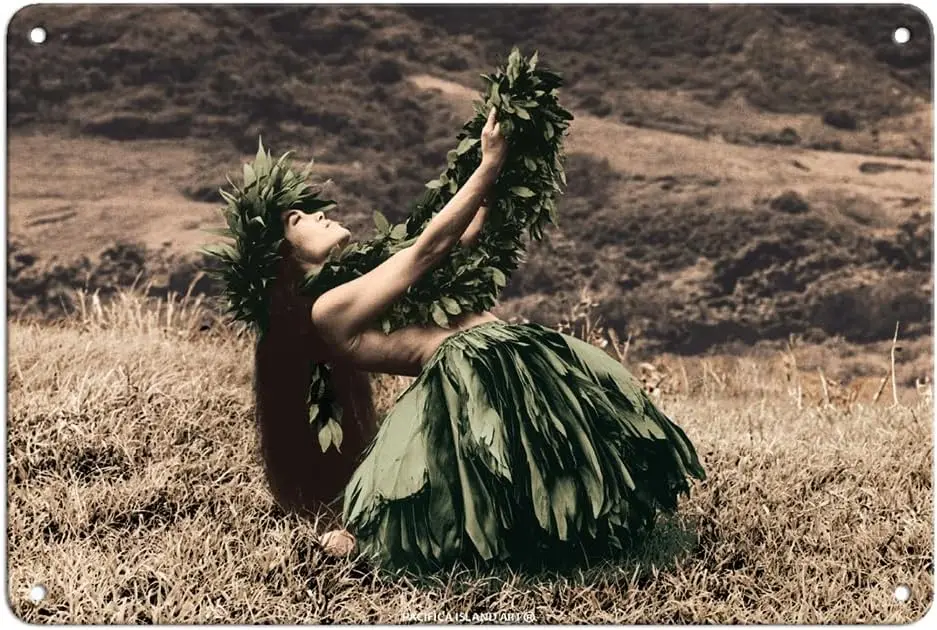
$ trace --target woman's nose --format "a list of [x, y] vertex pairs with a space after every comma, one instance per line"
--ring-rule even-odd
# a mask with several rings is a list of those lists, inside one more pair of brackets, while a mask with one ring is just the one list
[[315, 218], [318, 221], [320, 221], [324, 219], [324, 212], [321, 211], [314, 214]]

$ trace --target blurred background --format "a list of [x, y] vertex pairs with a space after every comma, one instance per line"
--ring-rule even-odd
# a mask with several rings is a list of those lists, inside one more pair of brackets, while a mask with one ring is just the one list
[[[219, 288], [197, 274], [206, 264], [195, 250], [212, 238], [201, 231], [220, 223], [218, 188], [255, 152], [258, 134], [272, 151], [317, 160], [317, 177], [335, 180], [328, 193], [341, 204], [336, 215], [362, 238], [370, 237], [373, 210], [401, 221], [425, 183], [437, 176], [483, 85], [479, 76], [503, 62], [514, 44], [566, 78], [560, 101], [576, 115], [567, 144], [569, 189], [560, 202], [559, 228], [530, 248], [528, 261], [511, 280], [497, 314], [557, 325], [584, 304], [637, 353], [751, 353], [799, 339], [842, 359], [891, 342], [897, 321], [907, 345], [902, 358], [929, 370], [932, 299], [932, 43], [926, 17], [913, 8], [892, 6], [346, 6], [28, 6], [15, 15], [8, 30], [9, 225], [7, 294], [10, 316], [49, 319], [74, 309], [74, 288], [108, 293], [135, 283], [155, 295], [188, 291], [216, 296]], [[892, 36], [898, 26], [909, 29], [910, 41], [897, 45]], [[841, 362], [831, 370], [862, 372], [861, 362]], [[47, 32], [41, 46], [30, 42], [30, 30], [38, 26]]]

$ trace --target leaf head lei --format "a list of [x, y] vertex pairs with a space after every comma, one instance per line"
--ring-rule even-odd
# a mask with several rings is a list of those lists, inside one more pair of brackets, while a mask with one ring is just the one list
[[292, 170], [289, 151], [275, 160], [259, 138], [257, 152], [253, 162], [243, 164], [243, 176], [239, 185], [227, 179], [230, 188], [219, 191], [226, 204], [221, 211], [227, 227], [213, 232], [234, 242], [209, 245], [202, 249], [205, 254], [221, 262], [220, 270], [215, 273], [224, 283], [228, 314], [236, 321], [242, 322], [260, 334], [266, 333], [269, 328], [269, 291], [273, 283], [280, 258], [279, 249], [285, 237], [281, 215], [288, 210], [299, 210], [306, 213], [330, 210], [336, 206], [335, 201], [319, 198], [320, 189], [307, 182], [313, 165], [312, 160], [299, 172]]

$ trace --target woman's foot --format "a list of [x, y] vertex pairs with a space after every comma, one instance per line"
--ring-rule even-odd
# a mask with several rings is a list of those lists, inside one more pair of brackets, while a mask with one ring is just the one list
[[336, 557], [348, 556], [354, 549], [356, 543], [354, 536], [345, 530], [341, 529], [327, 532], [320, 539], [320, 543], [327, 554]]

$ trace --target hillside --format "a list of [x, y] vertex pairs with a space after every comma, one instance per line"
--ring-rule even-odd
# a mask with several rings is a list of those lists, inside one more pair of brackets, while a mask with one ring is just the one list
[[[427, 167], [438, 164], [437, 143], [452, 136], [451, 120], [432, 98], [413, 94], [401, 78], [415, 72], [432, 72], [466, 84], [477, 84], [477, 74], [500, 62], [512, 45], [541, 50], [543, 58], [567, 77], [566, 96], [574, 109], [651, 125], [681, 123], [680, 100], [684, 95], [713, 106], [742, 100], [758, 111], [819, 116], [829, 111], [848, 110], [869, 135], [878, 130], [879, 149], [916, 157], [929, 155], [930, 143], [921, 141], [892, 145], [884, 136], [897, 130], [895, 119], [927, 109], [931, 92], [930, 34], [924, 15], [905, 7], [679, 7], [628, 6], [550, 7], [383, 7], [375, 6], [263, 7], [80, 7], [65, 13], [54, 7], [30, 6], [13, 17], [8, 44], [11, 125], [52, 124], [117, 139], [203, 137], [249, 152], [262, 129], [273, 144], [291, 143], [343, 161], [408, 149], [408, 163], [419, 157]], [[904, 48], [892, 44], [890, 24], [910, 26], [916, 36]], [[24, 37], [33, 24], [47, 24], [49, 40], [36, 48]], [[814, 140], [849, 148], [864, 134], [842, 134]], [[654, 92], [677, 96], [670, 106], [652, 107], [646, 100]], [[740, 133], [738, 141], [757, 141]]]
[[[542, 60], [567, 78], [562, 100], [577, 116], [569, 142], [568, 192], [561, 205], [560, 230], [531, 249], [529, 262], [508, 287], [503, 313], [555, 323], [587, 286], [601, 301], [601, 314], [623, 336], [633, 332], [646, 348], [698, 353], [719, 345], [802, 334], [817, 341], [839, 336], [858, 343], [890, 338], [899, 319], [903, 335], [930, 334], [932, 268], [931, 37], [924, 15], [905, 7], [333, 7], [73, 7], [32, 6], [18, 12], [9, 29], [10, 223], [8, 294], [12, 307], [53, 313], [70, 303], [66, 288], [154, 280], [158, 291], [186, 289], [199, 264], [190, 254], [215, 216], [216, 189], [262, 135], [268, 147], [316, 157], [321, 175], [334, 178], [343, 221], [365, 236], [373, 208], [398, 221], [415, 195], [440, 169], [483, 73], [501, 61], [512, 45], [540, 50]], [[898, 48], [882, 24], [911, 27], [912, 41]], [[45, 45], [31, 46], [25, 35], [38, 22], [50, 32]], [[202, 280], [196, 290], [217, 291]]]

